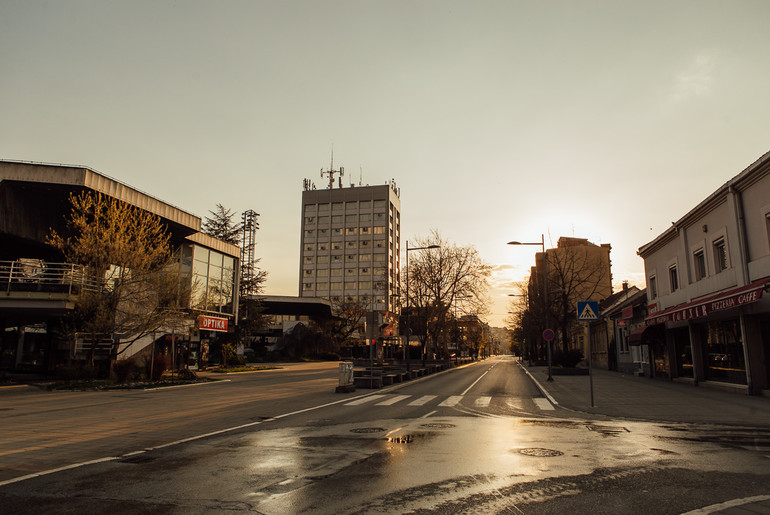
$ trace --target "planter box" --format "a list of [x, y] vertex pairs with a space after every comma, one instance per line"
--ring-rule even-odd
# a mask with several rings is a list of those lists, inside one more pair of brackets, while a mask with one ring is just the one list
[[[556, 376], [557, 375], [589, 375], [589, 370], [586, 368], [572, 368], [556, 367], [552, 367], [552, 375]], [[547, 368], [544, 372], [547, 374], [548, 373]]]

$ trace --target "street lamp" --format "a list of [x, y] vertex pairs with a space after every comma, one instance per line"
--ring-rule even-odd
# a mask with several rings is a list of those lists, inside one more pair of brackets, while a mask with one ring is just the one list
[[[544, 234], [541, 234], [541, 242], [537, 243], [513, 241], [508, 242], [508, 245], [530, 245], [541, 246], [543, 257], [543, 290], [545, 313], [545, 328], [548, 329], [549, 322], [548, 318], [549, 309], [548, 305], [547, 264], [547, 257], [545, 251]], [[547, 381], [553, 382], [552, 371], [551, 346], [551, 340], [546, 340], [548, 367], [548, 376]]]
[[410, 367], [410, 361], [407, 361], [407, 349], [409, 345], [410, 332], [409, 317], [410, 310], [409, 303], [409, 253], [410, 251], [431, 249], [440, 248], [440, 245], [430, 245], [422, 247], [409, 247], [408, 240], [406, 242], [406, 318], [406, 342], [403, 353], [407, 366], [408, 371]]

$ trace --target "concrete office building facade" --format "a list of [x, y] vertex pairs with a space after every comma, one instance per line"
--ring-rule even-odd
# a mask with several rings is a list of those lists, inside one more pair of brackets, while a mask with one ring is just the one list
[[392, 180], [390, 184], [371, 186], [355, 186], [317, 190], [307, 183], [302, 195], [302, 210], [299, 296], [329, 299], [333, 304], [348, 301], [365, 302], [371, 310], [382, 314], [395, 311], [398, 302], [400, 269], [400, 211], [400, 192]]

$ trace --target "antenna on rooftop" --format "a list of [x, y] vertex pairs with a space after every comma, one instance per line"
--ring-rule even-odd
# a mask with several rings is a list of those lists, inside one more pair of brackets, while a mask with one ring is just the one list
[[340, 188], [342, 188], [342, 184], [341, 182], [344, 175], [344, 168], [340, 166], [339, 170], [334, 170], [333, 163], [333, 145], [332, 146], [330, 170], [324, 171], [322, 167], [321, 172], [321, 178], [325, 174], [329, 174], [329, 189], [333, 189], [334, 185], [334, 174], [339, 173], [339, 178]]
[[359, 182], [359, 186], [362, 186], [362, 166], [360, 166], [360, 171]]

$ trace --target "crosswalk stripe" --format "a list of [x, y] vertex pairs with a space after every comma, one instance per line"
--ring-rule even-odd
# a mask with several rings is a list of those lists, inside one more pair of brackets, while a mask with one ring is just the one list
[[519, 399], [507, 399], [506, 404], [511, 408], [519, 410], [523, 410], [523, 402]]
[[355, 406], [360, 405], [380, 399], [386, 396], [384, 395], [372, 395], [374, 396], [365, 397], [357, 399], [351, 402], [344, 404], [347, 406]]
[[450, 396], [438, 405], [441, 406], [450, 407], [454, 406], [459, 403], [462, 398], [464, 397], [460, 396]]
[[492, 398], [488, 396], [484, 396], [477, 398], [473, 404], [477, 407], [488, 407], [490, 403]]
[[546, 399], [544, 398], [534, 398], [532, 399], [536, 406], [541, 410], [555, 410], [554, 406]]
[[425, 395], [415, 400], [408, 404], [410, 406], [421, 406], [434, 399], [438, 396], [434, 395]]
[[407, 398], [412, 397], [409, 395], [396, 395], [391, 398], [377, 404], [379, 406], [388, 406], [396, 403]]

